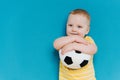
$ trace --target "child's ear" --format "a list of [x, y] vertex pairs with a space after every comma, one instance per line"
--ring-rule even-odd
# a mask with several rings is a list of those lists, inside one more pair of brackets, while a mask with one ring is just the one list
[[90, 29], [89, 25], [86, 32], [87, 35], [89, 33]]

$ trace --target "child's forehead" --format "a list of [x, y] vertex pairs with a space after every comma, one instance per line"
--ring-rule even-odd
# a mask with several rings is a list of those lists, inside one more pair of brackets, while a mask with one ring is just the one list
[[71, 18], [72, 18], [76, 17], [81, 18], [81, 17], [89, 21], [90, 23], [90, 19], [89, 15], [84, 14], [80, 14], [79, 13], [75, 14], [69, 14], [68, 19]]
[[71, 14], [70, 13], [69, 18], [75, 18], [73, 17], [81, 18], [81, 17], [86, 19], [89, 20], [87, 17], [87, 15], [81, 14]]
[[68, 20], [71, 21], [75, 20], [78, 21], [84, 20], [85, 21], [89, 21], [89, 20], [86, 16], [82, 15], [77, 15], [79, 14], [75, 15], [71, 14], [70, 16], [69, 14]]
[[75, 14], [70, 14], [68, 19], [68, 23], [74, 23], [81, 24], [85, 24], [89, 25], [89, 21], [90, 22], [88, 18], [83, 15]]

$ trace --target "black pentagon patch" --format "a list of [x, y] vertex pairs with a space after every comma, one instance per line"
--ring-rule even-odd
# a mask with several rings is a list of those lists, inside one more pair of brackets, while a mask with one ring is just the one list
[[73, 62], [71, 58], [72, 57], [66, 56], [64, 60], [64, 62], [68, 65], [72, 64]]
[[84, 60], [80, 65], [82, 67], [83, 67], [88, 64], [88, 60]]
[[83, 52], [76, 50], [75, 51], [76, 53], [81, 54]]

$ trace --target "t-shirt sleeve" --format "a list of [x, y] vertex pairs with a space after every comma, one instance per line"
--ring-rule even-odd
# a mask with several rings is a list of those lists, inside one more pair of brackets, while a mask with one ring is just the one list
[[86, 36], [85, 39], [86, 40], [91, 43], [94, 43], [94, 41], [90, 36]]

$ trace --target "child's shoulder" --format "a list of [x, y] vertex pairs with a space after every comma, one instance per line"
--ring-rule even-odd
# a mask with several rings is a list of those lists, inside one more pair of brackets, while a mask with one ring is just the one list
[[85, 39], [86, 40], [90, 42], [90, 43], [94, 43], [94, 41], [92, 37], [90, 36], [86, 36]]

